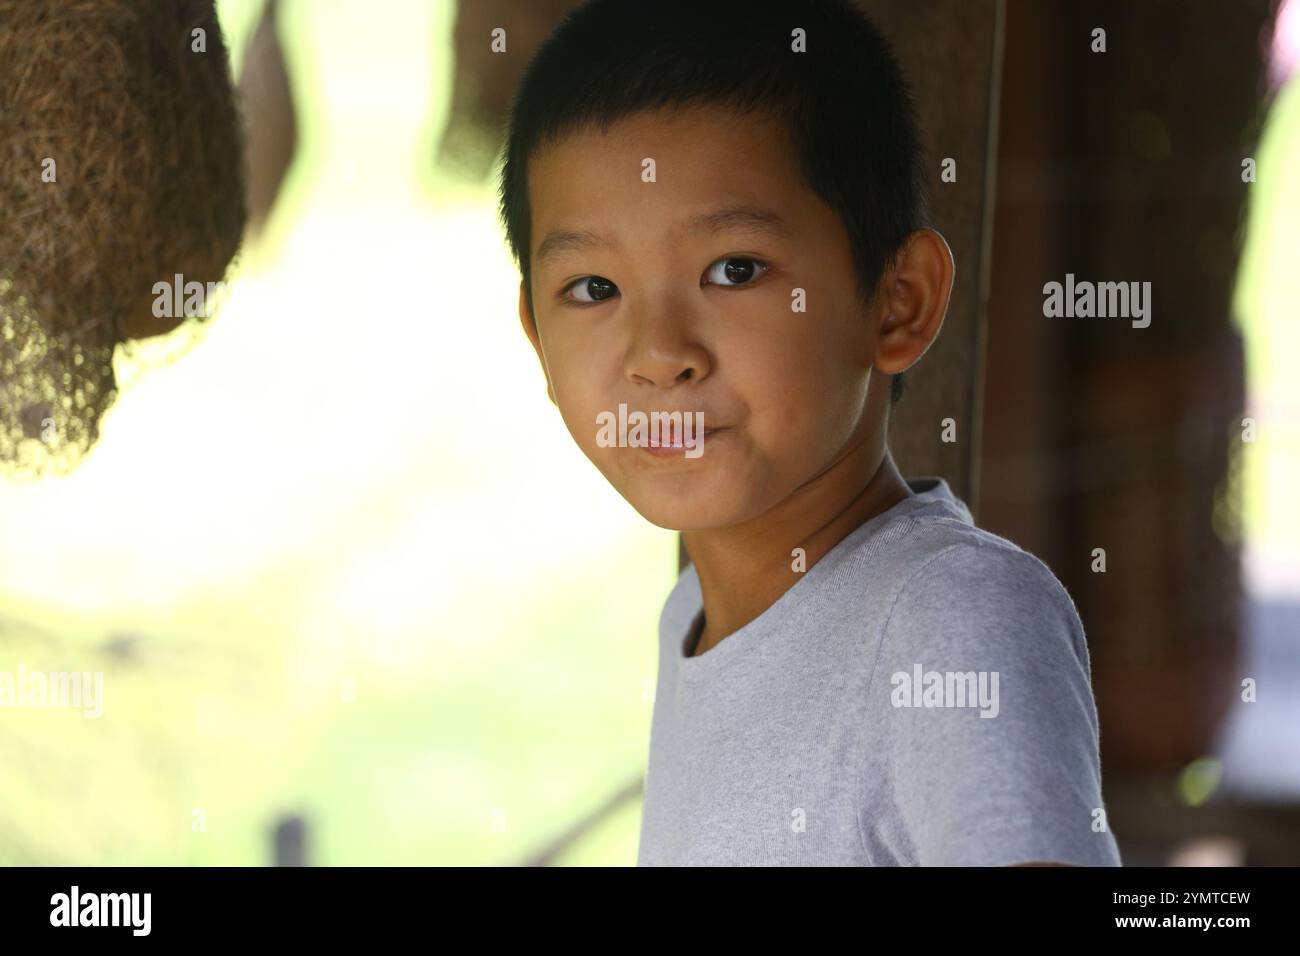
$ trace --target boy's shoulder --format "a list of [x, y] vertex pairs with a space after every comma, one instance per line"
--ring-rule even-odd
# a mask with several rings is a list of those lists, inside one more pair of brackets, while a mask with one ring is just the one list
[[928, 477], [908, 480], [914, 494], [884, 515], [876, 528], [871, 521], [844, 539], [849, 546], [834, 577], [856, 584], [868, 579], [888, 582], [893, 605], [927, 597], [973, 611], [1005, 605], [1022, 608], [1029, 601], [1049, 604], [1068, 617], [1077, 614], [1071, 597], [1049, 567], [1037, 556], [1008, 539], [977, 525], [964, 501], [956, 497], [943, 479]]
[[960, 654], [964, 645], [976, 648], [983, 657], [1071, 652], [1087, 675], [1090, 669], [1084, 629], [1076, 605], [1063, 584], [1043, 560], [1010, 540], [974, 524], [963, 502], [950, 496], [945, 486], [905, 514], [891, 561], [873, 561], [877, 573], [884, 573], [891, 583], [883, 631], [887, 641], [896, 648], [923, 645], [931, 651]]
[[964, 503], [948, 495], [936, 499], [931, 506], [921, 504], [902, 519], [908, 525], [899, 536], [900, 545], [896, 567], [899, 586], [913, 593], [926, 587], [942, 590], [946, 584], [972, 598], [988, 596], [995, 585], [1009, 586], [1011, 590], [1037, 591], [1074, 611], [1073, 602], [1054, 572], [1036, 555], [1012, 541], [974, 523]]

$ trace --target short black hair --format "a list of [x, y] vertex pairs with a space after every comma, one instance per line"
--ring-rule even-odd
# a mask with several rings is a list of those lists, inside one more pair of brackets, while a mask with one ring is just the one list
[[[531, 60], [517, 89], [508, 118], [499, 187], [501, 220], [523, 281], [528, 309], [532, 311], [529, 251], [531, 224], [527, 170], [528, 159], [546, 145], [587, 127], [603, 129], [635, 112], [663, 107], [713, 104], [769, 114], [779, 121], [806, 185], [839, 215], [848, 233], [860, 298], [870, 304], [876, 284], [911, 232], [928, 224], [924, 148], [916, 119], [913, 96], [889, 42], [853, 0], [592, 0], [570, 12]], [[903, 394], [903, 375], [892, 375], [891, 404]], [[794, 52], [795, 29], [802, 29], [806, 52]]]

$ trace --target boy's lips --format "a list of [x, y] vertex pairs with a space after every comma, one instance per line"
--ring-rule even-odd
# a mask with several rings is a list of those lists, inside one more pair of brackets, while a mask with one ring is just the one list
[[717, 434], [727, 432], [729, 427], [725, 426], [706, 427], [699, 439], [692, 438], [691, 442], [683, 445], [682, 436], [671, 436], [663, 440], [657, 440], [651, 435], [647, 440], [647, 444], [631, 446], [636, 449], [658, 457], [667, 457], [680, 458], [683, 454], [698, 448], [706, 440]]
[[[648, 440], [649, 444], [654, 447], [664, 446], [677, 447], [681, 447], [681, 443], [682, 435], [677, 435], [669, 436], [667, 441], [658, 441], [654, 436], [650, 436]], [[702, 436], [706, 438], [719, 431], [725, 430], [725, 426], [719, 426], [715, 427], [707, 427], [702, 431]]]
[[661, 408], [628, 408], [627, 404], [619, 402], [617, 413], [606, 411], [597, 416], [598, 424], [606, 416], [602, 430], [616, 425], [617, 435], [603, 432], [601, 443], [639, 450], [658, 458], [681, 457], [692, 459], [702, 456], [708, 441], [723, 437], [736, 428], [734, 424], [715, 424], [723, 416], [716, 416], [706, 408], [669, 409]]

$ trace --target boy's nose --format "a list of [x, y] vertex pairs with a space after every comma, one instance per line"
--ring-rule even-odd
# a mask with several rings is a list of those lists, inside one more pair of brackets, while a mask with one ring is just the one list
[[711, 366], [707, 351], [699, 345], [682, 342], [675, 345], [664, 344], [635, 346], [630, 350], [625, 365], [627, 377], [638, 384], [650, 384], [663, 388], [670, 388], [681, 383], [698, 381], [708, 376]]
[[688, 381], [695, 382], [707, 377], [711, 370], [711, 361], [707, 350], [692, 333], [688, 323], [667, 314], [656, 316], [644, 316], [638, 321], [625, 358], [625, 371], [628, 378], [641, 384], [652, 384], [662, 388], [669, 388]]

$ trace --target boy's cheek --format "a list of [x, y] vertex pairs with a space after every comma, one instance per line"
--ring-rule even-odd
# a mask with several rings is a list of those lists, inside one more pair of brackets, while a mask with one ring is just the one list
[[598, 446], [597, 437], [599, 427], [598, 416], [600, 412], [599, 401], [580, 393], [576, 394], [556, 384], [557, 405], [562, 418], [572, 438], [589, 458], [608, 450]]

